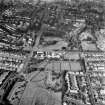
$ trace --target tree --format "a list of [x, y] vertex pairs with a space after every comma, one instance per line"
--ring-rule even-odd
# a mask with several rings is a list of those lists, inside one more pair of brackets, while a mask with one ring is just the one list
[[96, 41], [97, 46], [101, 51], [105, 51], [105, 39], [104, 34], [102, 34], [99, 30], [97, 33], [96, 31], [97, 43]]

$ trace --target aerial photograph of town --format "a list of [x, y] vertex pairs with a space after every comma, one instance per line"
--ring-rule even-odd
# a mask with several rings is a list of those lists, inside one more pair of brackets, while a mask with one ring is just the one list
[[0, 0], [0, 105], [105, 105], [105, 0]]

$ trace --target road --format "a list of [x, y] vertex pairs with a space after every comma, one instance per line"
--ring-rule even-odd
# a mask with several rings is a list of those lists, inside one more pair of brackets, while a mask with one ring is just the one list
[[94, 95], [92, 89], [91, 85], [90, 76], [89, 74], [85, 74], [87, 75], [86, 78], [87, 84], [87, 88], [89, 93], [88, 93], [90, 100], [91, 105], [95, 105]]
[[85, 74], [86, 74], [85, 78], [88, 92], [89, 97], [91, 105], [95, 105], [94, 95], [92, 89], [90, 77], [90, 75], [87, 68], [87, 61], [85, 59], [85, 63], [83, 62], [82, 61], [83, 64], [81, 65], [85, 65], [81, 67], [85, 70], [84, 73]]
[[81, 101], [67, 97], [65, 97], [64, 100], [66, 100], [68, 102], [75, 103], [77, 105], [85, 105], [87, 104], [83, 104]]
[[[30, 53], [27, 58], [24, 62], [24, 65], [21, 71], [21, 73], [27, 72], [26, 71], [28, 64], [30, 61], [33, 55], [34, 51], [37, 51], [38, 50], [38, 46], [40, 42], [40, 39], [42, 35], [43, 31], [45, 31], [47, 27], [46, 26], [48, 25], [43, 24], [43, 19], [46, 18], [47, 18], [47, 13], [48, 9], [47, 6], [48, 8], [47, 4], [46, 7], [44, 9], [42, 15], [41, 13], [41, 18], [42, 24], [41, 28], [36, 34], [37, 36], [35, 44], [30, 50]], [[34, 13], [33, 14], [33, 19], [36, 15], [36, 12]], [[35, 33], [33, 33], [33, 36], [35, 36]]]
[[43, 25], [40, 32], [37, 33], [37, 36], [35, 45], [34, 45], [32, 49], [31, 47], [31, 51], [27, 58], [24, 62], [24, 65], [21, 71], [19, 72], [24, 73], [26, 71], [28, 64], [30, 61], [33, 55], [34, 51], [38, 49], [38, 44], [39, 46], [41, 36], [46, 27], [47, 26]]

